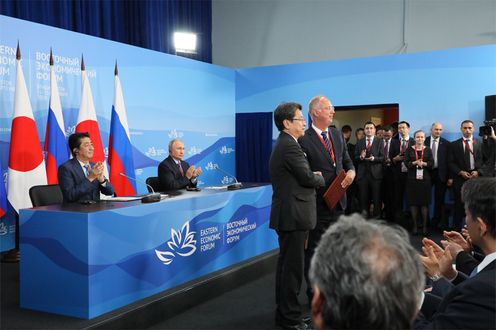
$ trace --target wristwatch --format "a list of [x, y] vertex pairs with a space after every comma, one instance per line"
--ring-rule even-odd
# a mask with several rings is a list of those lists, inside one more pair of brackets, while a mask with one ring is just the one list
[[439, 274], [435, 274], [429, 278], [433, 281], [437, 281], [443, 277]]

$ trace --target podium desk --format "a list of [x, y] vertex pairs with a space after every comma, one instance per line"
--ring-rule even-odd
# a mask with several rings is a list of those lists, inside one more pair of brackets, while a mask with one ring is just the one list
[[156, 203], [144, 204], [139, 201], [127, 202], [101, 202], [90, 205], [72, 204], [56, 205], [20, 210], [20, 306], [24, 308], [89, 319], [203, 276], [277, 248], [277, 238], [273, 230], [268, 229], [272, 190], [271, 185], [253, 185], [243, 189], [232, 191], [204, 190], [200, 192], [188, 192]]

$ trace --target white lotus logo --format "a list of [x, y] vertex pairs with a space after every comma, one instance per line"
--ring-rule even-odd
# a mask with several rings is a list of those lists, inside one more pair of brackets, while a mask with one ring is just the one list
[[194, 238], [194, 234], [197, 232], [191, 231], [190, 232], [189, 221], [182, 226], [181, 231], [177, 231], [173, 228], [171, 228], [171, 239], [166, 243], [171, 251], [163, 251], [155, 250], [157, 257], [166, 265], [171, 264], [174, 259], [177, 255], [184, 257], [192, 255], [196, 250], [196, 241]]

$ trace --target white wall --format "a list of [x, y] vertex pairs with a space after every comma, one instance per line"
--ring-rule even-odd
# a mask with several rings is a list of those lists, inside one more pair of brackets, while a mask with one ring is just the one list
[[496, 0], [238, 0], [213, 0], [213, 31], [213, 63], [236, 68], [296, 63], [414, 52], [480, 45], [496, 43]]

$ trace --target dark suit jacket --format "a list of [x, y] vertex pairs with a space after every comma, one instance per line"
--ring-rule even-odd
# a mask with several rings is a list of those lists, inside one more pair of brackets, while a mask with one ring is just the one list
[[[416, 160], [416, 154], [415, 156], [416, 151], [410, 146], [405, 153], [405, 158], [404, 162], [408, 169], [407, 177], [410, 179], [416, 179], [416, 165], [411, 164]], [[430, 171], [432, 168], [434, 162], [432, 152], [429, 147], [425, 147], [424, 152], [423, 161], [428, 164], [424, 167], [425, 171], [423, 171], [424, 180], [430, 179]]]
[[[100, 200], [100, 192], [106, 195], [113, 195], [114, 189], [110, 182], [107, 179], [105, 187], [100, 184], [97, 179], [91, 182], [87, 179], [83, 170], [79, 162], [76, 158], [73, 158], [60, 165], [58, 169], [58, 180], [63, 196], [64, 203], [71, 202], [77, 202], [85, 200], [91, 200], [96, 201]], [[92, 167], [94, 163], [89, 162]]]
[[[197, 183], [196, 180], [194, 183], [190, 180], [185, 177], [181, 172], [178, 166], [171, 156], [169, 156], [159, 164], [158, 169], [158, 175], [161, 189], [160, 191], [174, 190], [181, 189], [188, 187], [196, 187]], [[187, 162], [181, 160], [181, 166], [184, 174], [186, 172], [190, 166]]]
[[367, 138], [362, 139], [357, 142], [355, 150], [355, 159], [358, 163], [357, 176], [357, 181], [358, 181], [370, 175], [375, 179], [382, 179], [383, 175], [382, 170], [382, 165], [384, 157], [384, 147], [383, 140], [380, 138], [374, 137], [370, 150], [371, 155], [375, 158], [373, 161], [361, 160], [360, 157], [362, 150], [366, 149]]
[[[316, 131], [311, 127], [305, 131], [305, 135], [298, 140], [304, 152], [305, 152], [312, 171], [321, 171], [325, 181], [325, 185], [317, 190], [317, 214], [323, 213], [329, 213], [327, 205], [323, 199], [324, 193], [336, 177], [338, 172], [342, 169], [346, 171], [355, 169], [353, 163], [348, 153], [347, 146], [341, 132], [335, 128], [329, 128], [333, 149], [336, 161], [336, 166], [334, 166], [330, 155], [324, 146]], [[340, 203], [343, 210], [346, 209], [346, 193]]]
[[304, 230], [310, 230], [314, 228], [316, 224], [316, 194], [315, 189], [324, 185], [324, 178], [313, 173], [301, 147], [292, 136], [282, 131], [274, 145], [269, 164], [269, 172], [273, 189], [272, 204], [270, 216], [270, 228], [283, 231]]
[[[393, 162], [393, 158], [399, 154], [400, 152], [400, 144], [398, 139], [391, 138], [389, 142], [389, 150], [388, 154], [389, 158], [391, 161], [390, 166], [386, 166], [394, 170], [398, 168], [398, 164]], [[384, 151], [385, 140], [383, 138], [382, 143], [382, 147]], [[385, 161], [386, 157], [386, 155], [384, 155], [384, 157], [383, 161]], [[386, 167], [385, 163], [383, 167]]]
[[[469, 164], [465, 164], [464, 153], [464, 146], [463, 137], [450, 144], [450, 148], [448, 156], [448, 165], [453, 179], [463, 179], [457, 174], [461, 171], [470, 171]], [[482, 165], [481, 141], [477, 139], [474, 139], [474, 146], [473, 150], [474, 154], [474, 169], [479, 171]]]
[[[479, 273], [473, 277], [465, 280], [452, 288], [445, 296], [437, 307], [436, 312], [425, 310], [420, 313], [414, 325], [415, 329], [496, 329], [496, 260], [488, 265]], [[433, 313], [432, 318], [428, 319], [425, 316]]]
[[[448, 154], [449, 146], [450, 142], [444, 138], [440, 137], [439, 139], [437, 151], [438, 168], [438, 175], [441, 182], [446, 182], [448, 178]], [[431, 141], [431, 136], [428, 136], [424, 141], [425, 146], [430, 147]]]
[[456, 259], [456, 269], [466, 274], [471, 274], [472, 270], [479, 265], [480, 261], [476, 259], [470, 254], [465, 251], [462, 251], [457, 254]]

